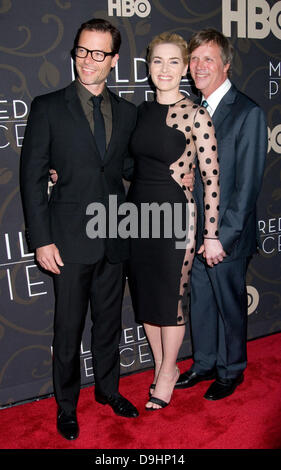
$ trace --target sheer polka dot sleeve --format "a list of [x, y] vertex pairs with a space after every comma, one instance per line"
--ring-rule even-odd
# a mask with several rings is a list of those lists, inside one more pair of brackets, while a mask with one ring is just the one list
[[202, 107], [198, 107], [194, 116], [192, 135], [197, 152], [200, 171], [204, 186], [204, 207], [205, 223], [203, 236], [206, 238], [218, 238], [219, 197], [220, 199], [219, 182], [219, 167], [217, 151], [217, 143], [215, 135], [215, 130], [211, 119], [206, 109]]

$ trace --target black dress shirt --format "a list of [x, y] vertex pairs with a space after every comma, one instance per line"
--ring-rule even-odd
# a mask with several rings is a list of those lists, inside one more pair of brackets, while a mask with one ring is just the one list
[[[92, 131], [94, 134], [93, 102], [92, 104], [91, 97], [94, 95], [90, 91], [77, 80], [76, 79], [77, 89], [78, 95], [83, 109]], [[103, 98], [101, 105], [101, 111], [103, 115], [105, 124], [106, 140], [106, 146], [108, 147], [109, 142], [111, 137], [112, 129], [112, 114], [111, 103], [108, 91], [105, 86], [101, 94]]]

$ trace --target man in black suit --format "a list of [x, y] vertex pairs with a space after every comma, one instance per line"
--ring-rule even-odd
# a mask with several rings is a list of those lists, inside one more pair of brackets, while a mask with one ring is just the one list
[[[53, 378], [55, 395], [58, 405], [57, 428], [66, 439], [75, 439], [79, 433], [76, 411], [80, 389], [80, 345], [89, 301], [91, 306], [92, 328], [92, 350], [95, 381], [95, 399], [102, 404], [109, 404], [117, 415], [128, 417], [138, 417], [138, 410], [118, 392], [120, 362], [119, 357], [119, 345], [121, 330], [121, 313], [124, 282], [123, 261], [128, 257], [129, 251], [128, 241], [120, 238], [88, 238], [85, 228], [91, 216], [87, 215], [87, 206], [96, 201], [108, 207], [109, 195], [117, 196], [117, 207], [125, 201], [125, 192], [122, 180], [130, 170], [130, 160], [128, 156], [128, 142], [136, 121], [136, 109], [134, 105], [110, 92], [105, 85], [106, 78], [117, 62], [121, 38], [119, 31], [106, 20], [94, 19], [81, 25], [76, 37], [73, 51], [78, 78], [64, 89], [35, 98], [32, 104], [23, 144], [21, 160], [21, 188], [29, 246], [36, 251], [36, 258], [41, 267], [53, 273], [55, 294], [55, 308], [53, 354]], [[55, 168], [59, 175], [59, 180], [52, 191], [49, 202], [47, 195], [49, 168]]]
[[267, 127], [265, 117], [260, 107], [249, 98], [237, 90], [228, 78], [231, 66], [233, 52], [231, 44], [225, 36], [212, 28], [197, 33], [190, 39], [189, 48], [190, 71], [197, 88], [202, 94], [202, 105], [206, 107], [212, 117], [216, 132], [220, 170], [220, 216], [218, 239], [208, 241], [221, 246], [220, 262], [211, 268], [204, 263], [202, 241], [209, 236], [203, 232], [203, 193], [199, 174], [197, 174], [194, 192], [198, 206], [198, 244], [199, 252], [194, 261], [191, 278], [191, 330], [192, 334], [194, 362], [191, 368], [179, 377], [176, 388], [188, 388], [204, 380], [216, 379], [211, 385], [204, 396], [209, 400], [218, 400], [230, 395], [243, 380], [243, 372], [246, 368], [247, 358], [246, 344], [247, 340], [247, 306], [246, 273], [250, 258], [257, 250], [257, 238], [256, 201], [261, 188], [267, 149]]

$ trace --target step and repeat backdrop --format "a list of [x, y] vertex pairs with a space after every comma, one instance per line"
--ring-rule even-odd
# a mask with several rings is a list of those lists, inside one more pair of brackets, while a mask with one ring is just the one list
[[[31, 102], [34, 97], [66, 86], [74, 78], [70, 52], [76, 32], [81, 23], [93, 17], [107, 18], [120, 29], [123, 41], [117, 66], [108, 79], [108, 86], [117, 94], [137, 105], [154, 97], [149, 84], [145, 59], [147, 45], [154, 35], [164, 31], [174, 31], [189, 39], [194, 32], [205, 27], [214, 27], [230, 37], [235, 49], [232, 80], [238, 88], [262, 106], [268, 118], [268, 154], [263, 186], [258, 205], [259, 226], [262, 242], [262, 250], [251, 262], [247, 277], [248, 299], [248, 340], [281, 331], [281, 276], [280, 272], [281, 248], [281, 165], [281, 1], [261, 0], [26, 0], [0, 0], [0, 221], [0, 407], [52, 395], [52, 347], [54, 300], [52, 280], [46, 273], [38, 269], [33, 254], [28, 251], [19, 190], [19, 166], [22, 143]], [[137, 372], [153, 366], [152, 356], [142, 326], [135, 322], [128, 287], [126, 287], [123, 308], [123, 329], [120, 345], [121, 375]], [[90, 345], [90, 320], [87, 319], [81, 350], [82, 386], [94, 383]], [[189, 327], [178, 359], [192, 356], [192, 347]], [[181, 91], [194, 99], [196, 92], [189, 76], [182, 80]]]

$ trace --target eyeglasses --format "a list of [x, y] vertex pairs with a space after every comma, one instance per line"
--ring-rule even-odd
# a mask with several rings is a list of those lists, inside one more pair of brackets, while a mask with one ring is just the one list
[[79, 47], [75, 47], [74, 51], [75, 55], [76, 56], [80, 58], [85, 58], [89, 55], [87, 54], [90, 53], [93, 60], [100, 62], [104, 61], [107, 56], [113, 56], [116, 54], [113, 52], [107, 52], [96, 50], [90, 50], [86, 48], [77, 46]]

